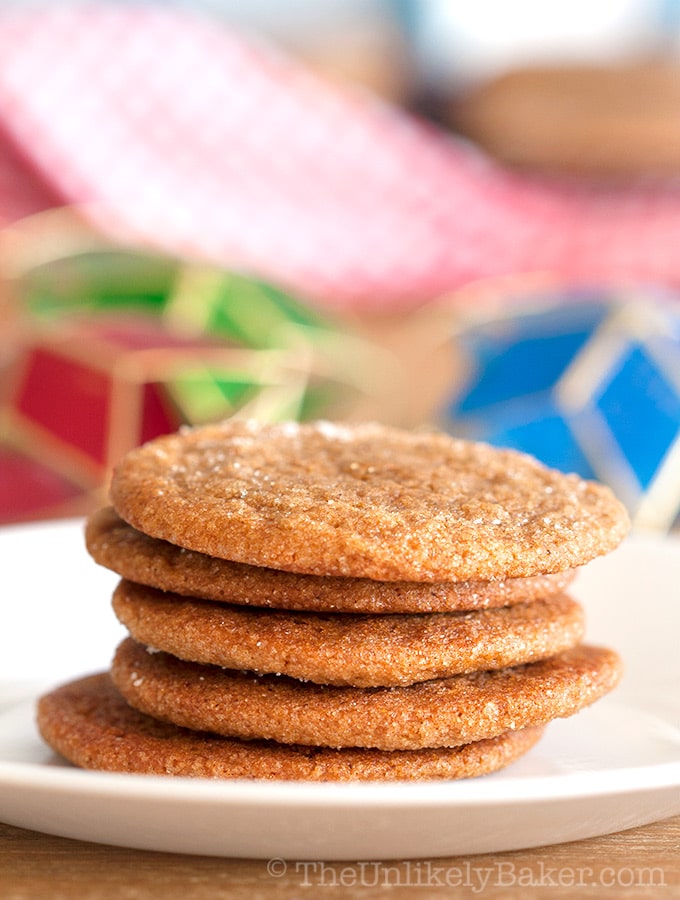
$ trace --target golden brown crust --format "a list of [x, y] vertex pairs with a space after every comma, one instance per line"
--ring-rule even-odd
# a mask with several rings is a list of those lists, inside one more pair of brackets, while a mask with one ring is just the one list
[[524, 454], [455, 439], [446, 435], [413, 433], [378, 425], [336, 425], [328, 423], [271, 425], [230, 420], [165, 436], [128, 453], [114, 472], [110, 496], [118, 513], [134, 527], [154, 537], [212, 556], [294, 572], [393, 581], [461, 581], [530, 576], [572, 569], [616, 547], [628, 529], [626, 511], [606, 487], [548, 469]]
[[286, 612], [229, 606], [168, 594], [123, 580], [114, 592], [113, 605], [116, 615], [137, 641], [189, 661], [263, 673], [275, 673], [318, 683], [364, 687], [405, 685], [477, 670], [486, 670], [538, 660], [574, 646], [584, 637], [584, 615], [578, 603], [563, 595], [530, 604], [476, 612], [409, 615], [346, 615]]
[[352, 746], [375, 747], [386, 750], [406, 750], [459, 745], [494, 737], [506, 731], [541, 725], [555, 718], [569, 716], [611, 690], [620, 678], [621, 664], [613, 650], [581, 646], [544, 661], [490, 672], [479, 672], [402, 687], [366, 689], [317, 685], [282, 677], [257, 675], [184, 662], [162, 652], [151, 653], [128, 637], [118, 648], [110, 671], [115, 685], [132, 706], [150, 715], [181, 726], [246, 739], [267, 739], [285, 743], [335, 747]]
[[527, 729], [457, 748], [395, 752], [352, 748], [339, 750], [281, 745], [270, 742], [244, 742], [204, 733], [194, 732], [157, 721], [129, 707], [113, 687], [108, 674], [99, 674], [64, 685], [41, 698], [38, 708], [38, 724], [44, 740], [57, 752], [73, 763], [84, 768], [131, 773], [233, 779], [237, 778], [317, 781], [457, 779], [485, 774], [508, 765], [532, 747], [540, 737], [541, 729]]
[[281, 609], [327, 612], [382, 613], [410, 613], [492, 608], [541, 599], [564, 591], [573, 580], [574, 570], [523, 578], [461, 582], [384, 582], [361, 578], [302, 575], [220, 559], [179, 547], [163, 540], [149, 537], [125, 522], [109, 507], [95, 512], [86, 524], [86, 543], [89, 552], [95, 560], [128, 580], [182, 595], [223, 602]]

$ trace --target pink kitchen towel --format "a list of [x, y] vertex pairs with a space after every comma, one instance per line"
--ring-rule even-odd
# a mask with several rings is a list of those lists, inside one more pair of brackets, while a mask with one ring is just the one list
[[9, 222], [57, 205], [76, 206], [96, 228], [114, 239], [254, 273], [328, 307], [378, 310], [414, 305], [479, 278], [544, 270], [570, 280], [632, 280], [680, 285], [680, 183], [607, 186], [563, 181], [509, 172], [457, 138], [386, 105], [358, 89], [331, 84], [261, 40], [231, 31], [223, 22], [157, 6], [118, 6], [101, 4], [0, 14], [0, 221]]

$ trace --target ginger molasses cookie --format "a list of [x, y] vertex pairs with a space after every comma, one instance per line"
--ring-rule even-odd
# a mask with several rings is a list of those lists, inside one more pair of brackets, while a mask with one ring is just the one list
[[118, 648], [110, 671], [115, 685], [130, 705], [155, 718], [195, 730], [203, 730], [241, 739], [265, 739], [285, 743], [335, 747], [373, 747], [384, 750], [409, 750], [460, 745], [497, 736], [507, 731], [542, 725], [555, 718], [571, 715], [613, 689], [621, 674], [620, 660], [613, 651], [583, 645], [543, 661], [487, 672], [479, 672], [392, 688], [361, 688], [318, 685], [284, 677], [264, 676], [182, 661], [164, 652], [151, 652], [128, 637]]
[[79, 767], [119, 772], [198, 777], [325, 781], [456, 779], [480, 775], [505, 767], [530, 749], [541, 736], [540, 728], [512, 732], [462, 747], [394, 752], [357, 748], [335, 749], [287, 745], [258, 741], [245, 742], [180, 728], [158, 721], [131, 708], [114, 689], [107, 674], [99, 674], [64, 685], [41, 698], [38, 709], [38, 724], [44, 740], [58, 753]]
[[186, 596], [231, 603], [283, 609], [326, 612], [409, 613], [491, 608], [529, 602], [562, 592], [574, 580], [574, 570], [523, 578], [460, 582], [384, 582], [361, 578], [302, 575], [220, 559], [182, 548], [163, 540], [149, 537], [122, 520], [111, 506], [94, 513], [86, 524], [86, 540], [88, 551], [97, 562], [129, 580]]
[[627, 512], [606, 487], [549, 469], [526, 455], [436, 433], [413, 433], [375, 424], [341, 425], [326, 423], [269, 425], [251, 421], [229, 420], [220, 424], [191, 428], [155, 440], [127, 454], [114, 472], [111, 490], [112, 503], [123, 519], [148, 535], [211, 556], [298, 573], [357, 577], [391, 581], [461, 581], [530, 576], [574, 568], [616, 547], [628, 528]]
[[404, 685], [479, 670], [500, 668], [545, 658], [576, 645], [584, 635], [584, 617], [580, 605], [565, 595], [504, 608], [470, 612], [400, 615], [319, 614], [230, 606], [170, 594], [123, 580], [114, 592], [113, 605], [116, 614], [135, 640], [189, 661], [263, 673], [276, 673], [316, 683], [365, 687]]

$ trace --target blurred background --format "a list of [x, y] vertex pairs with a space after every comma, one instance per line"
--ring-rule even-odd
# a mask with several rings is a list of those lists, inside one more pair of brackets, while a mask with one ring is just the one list
[[104, 502], [111, 467], [128, 448], [177, 427], [229, 417], [375, 419], [406, 427], [431, 427], [532, 452], [550, 465], [609, 483], [627, 505], [638, 528], [664, 532], [680, 523], [680, 0], [585, 0], [453, 3], [442, 0], [190, 0], [44, 3], [0, 0], [0, 524], [81, 515]]

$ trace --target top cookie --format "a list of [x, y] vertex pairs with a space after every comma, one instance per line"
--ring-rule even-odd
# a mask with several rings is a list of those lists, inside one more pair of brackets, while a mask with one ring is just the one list
[[148, 535], [216, 557], [300, 573], [371, 578], [376, 580], [451, 581], [524, 577], [572, 568], [614, 548], [629, 528], [626, 512], [607, 487], [549, 469], [527, 455], [433, 433], [413, 433], [375, 424], [341, 425], [326, 423], [270, 425], [251, 421], [228, 420], [223, 423], [182, 430], [176, 434], [156, 439], [126, 455], [114, 472], [110, 494], [117, 512], [128, 522]]

